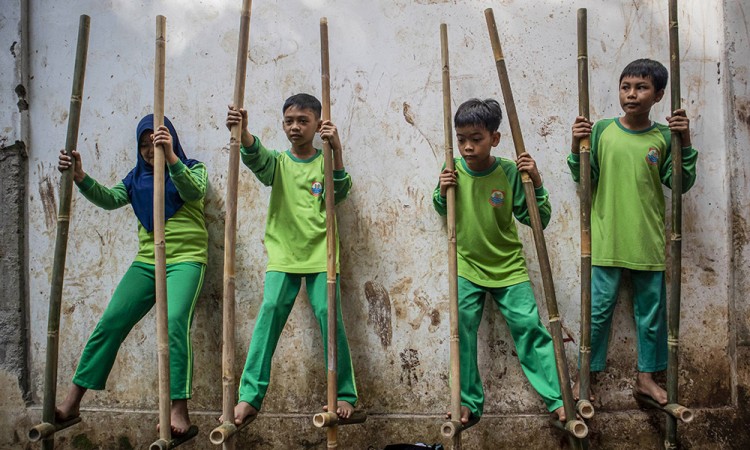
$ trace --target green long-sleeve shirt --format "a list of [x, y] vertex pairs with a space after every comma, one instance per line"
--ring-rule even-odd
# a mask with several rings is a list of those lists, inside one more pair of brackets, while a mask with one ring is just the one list
[[[458, 260], [458, 275], [481, 286], [494, 288], [511, 286], [529, 280], [522, 245], [517, 232], [514, 217], [523, 224], [530, 225], [530, 220], [523, 184], [515, 163], [507, 159], [496, 157], [495, 163], [487, 170], [480, 172], [471, 171], [462, 158], [454, 160], [457, 173], [456, 200], [456, 233]], [[547, 190], [543, 186], [534, 190], [543, 226], [548, 225], [551, 215], [551, 206]], [[433, 193], [433, 205], [440, 215], [447, 215], [446, 198], [440, 195], [439, 182]]]
[[[249, 148], [241, 147], [241, 157], [244, 164], [253, 172], [261, 183], [272, 188], [268, 210], [264, 244], [268, 254], [267, 271], [275, 271], [299, 274], [325, 272], [327, 268], [324, 170], [322, 153], [319, 149], [314, 156], [305, 160], [297, 159], [290, 151], [280, 152], [266, 149], [258, 137], [254, 137], [254, 144]], [[343, 170], [334, 170], [334, 199], [337, 204], [346, 198], [352, 186], [350, 175]], [[338, 270], [338, 233], [336, 233], [337, 257], [337, 272]]]
[[[618, 267], [644, 271], [665, 271], [665, 200], [661, 185], [671, 188], [672, 181], [671, 134], [668, 126], [657, 123], [647, 129], [638, 131], [627, 130], [617, 118], [598, 121], [592, 129], [590, 158], [592, 185], [592, 205], [591, 222], [592, 244], [592, 265]], [[685, 147], [682, 152], [683, 168], [683, 192], [687, 192], [695, 183], [698, 152], [691, 147]], [[574, 181], [580, 182], [580, 163], [578, 154], [570, 154], [567, 159]]]
[[[180, 196], [185, 203], [165, 224], [166, 262], [169, 264], [181, 262], [190, 262], [207, 263], [208, 234], [204, 216], [204, 198], [207, 186], [207, 174], [205, 164], [199, 163], [189, 168], [179, 161], [173, 165], [169, 165], [170, 176]], [[130, 203], [125, 185], [121, 182], [111, 188], [104, 187], [91, 177], [87, 176], [77, 184], [82, 195], [97, 206], [107, 210], [114, 210]], [[153, 232], [148, 233], [138, 221], [139, 250], [135, 260], [142, 263], [155, 264]]]

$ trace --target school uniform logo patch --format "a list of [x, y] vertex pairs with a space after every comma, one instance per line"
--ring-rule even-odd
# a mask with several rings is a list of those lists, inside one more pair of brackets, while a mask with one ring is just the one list
[[323, 190], [323, 186], [321, 182], [317, 181], [313, 181], [311, 185], [310, 192], [314, 197], [319, 197], [321, 194]]
[[493, 190], [489, 198], [489, 203], [494, 207], [501, 207], [504, 203], [505, 199], [505, 195], [504, 191], [498, 190]]
[[652, 147], [651, 147], [645, 159], [648, 164], [654, 166], [658, 164], [659, 160], [659, 153], [657, 149]]

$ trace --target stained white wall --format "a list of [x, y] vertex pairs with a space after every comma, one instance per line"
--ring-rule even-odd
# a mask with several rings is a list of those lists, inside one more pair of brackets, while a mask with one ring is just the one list
[[[578, 197], [566, 165], [570, 125], [577, 112], [575, 8], [588, 6], [592, 119], [618, 116], [617, 82], [621, 69], [634, 58], [651, 57], [668, 64], [666, 1], [561, 1], [343, 1], [301, 0], [281, 2], [256, 1], [253, 6], [245, 105], [250, 112], [251, 129], [270, 148], [286, 149], [288, 144], [280, 126], [282, 100], [296, 92], [320, 93], [318, 18], [326, 15], [330, 21], [332, 114], [345, 147], [344, 159], [355, 185], [349, 199], [338, 208], [341, 237], [343, 308], [363, 406], [377, 413], [435, 414], [448, 404], [448, 324], [445, 223], [432, 209], [431, 196], [443, 158], [442, 110], [439, 23], [449, 23], [453, 109], [469, 97], [501, 97], [484, 18], [483, 8], [493, 6], [528, 150], [535, 156], [551, 195], [554, 214], [546, 235], [564, 327], [575, 342], [565, 344], [572, 365], [577, 352], [579, 306]], [[221, 409], [221, 292], [224, 202], [229, 133], [223, 124], [234, 81], [240, 1], [79, 1], [71, 4], [37, 0], [30, 3], [30, 125], [28, 199], [32, 387], [35, 400], [41, 397], [58, 178], [56, 153], [64, 145], [78, 18], [83, 13], [91, 15], [91, 36], [79, 144], [86, 171], [107, 186], [117, 183], [135, 163], [134, 129], [140, 117], [152, 110], [155, 15], [167, 15], [166, 114], [172, 118], [188, 156], [207, 162], [210, 182], [206, 205], [210, 236], [210, 263], [194, 326], [195, 377], [193, 409]], [[717, 406], [729, 404], [729, 208], [723, 56], [723, 16], [715, 2], [683, 1], [680, 15], [683, 103], [692, 121], [694, 146], [700, 150], [698, 181], [684, 199], [682, 395], [693, 406]], [[67, 387], [83, 346], [137, 249], [136, 220], [129, 207], [113, 212], [99, 210], [77, 194], [75, 199], [65, 286], [59, 379]], [[293, 311], [277, 351], [265, 411], [271, 413], [310, 411], [325, 401], [322, 344], [310, 309], [303, 296]], [[238, 373], [241, 367], [262, 296], [265, 255], [262, 243], [269, 192], [243, 167], [240, 176], [237, 291]], [[486, 414], [542, 413], [544, 405], [522, 375], [508, 330], [497, 309], [489, 302], [480, 334], [480, 364], [487, 393]], [[151, 314], [133, 330], [121, 349], [106, 392], [89, 395], [84, 405], [152, 410], [156, 403], [155, 317]], [[600, 396], [612, 410], [633, 408], [629, 387], [635, 372], [635, 338], [630, 304], [624, 295], [617, 310], [608, 373], [601, 381]], [[547, 317], [530, 229], [521, 232], [542, 316]], [[513, 157], [512, 141], [506, 121], [497, 156]], [[662, 121], [668, 113], [667, 99], [654, 108], [653, 119]]]

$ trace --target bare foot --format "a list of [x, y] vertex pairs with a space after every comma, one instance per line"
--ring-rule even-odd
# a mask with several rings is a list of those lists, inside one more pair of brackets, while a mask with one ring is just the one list
[[566, 422], [566, 417], [563, 405], [552, 412], [553, 417], [557, 418], [560, 422]]
[[74, 384], [73, 384], [64, 401], [55, 408], [55, 422], [64, 422], [79, 417], [80, 413], [80, 404], [83, 397], [87, 390], [87, 389]]
[[[234, 407], [234, 421], [237, 426], [241, 425], [249, 418], [258, 414], [258, 410], [247, 402], [241, 401]], [[222, 424], [224, 421], [224, 416], [223, 415], [218, 419]]]
[[[354, 408], [349, 402], [343, 401], [337, 401], [337, 408], [336, 412], [338, 417], [344, 419], [348, 419], [353, 414]], [[327, 412], [329, 407], [325, 404], [322, 409]]]
[[657, 384], [653, 378], [653, 374], [646, 372], [638, 372], [634, 389], [635, 392], [652, 398], [661, 405], [667, 405], [667, 392]]
[[[472, 416], [472, 415], [468, 407], [465, 406], [461, 406], [461, 417], [460, 422], [463, 424], [467, 424]], [[447, 420], [448, 419], [451, 419], [451, 412], [447, 412], [445, 416]]]
[[[580, 399], [580, 388], [579, 383], [580, 382], [576, 381], [573, 386], [572, 391], [573, 396], [575, 401], [581, 400]], [[589, 401], [593, 402], [596, 400], [591, 383], [589, 386]]]
[[187, 404], [187, 399], [181, 399], [179, 400], [173, 400], [171, 407], [171, 428], [173, 436], [177, 436], [184, 435], [189, 429], [191, 425]]

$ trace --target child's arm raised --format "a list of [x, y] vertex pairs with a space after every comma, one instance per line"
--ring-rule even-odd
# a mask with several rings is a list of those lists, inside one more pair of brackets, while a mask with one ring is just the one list
[[539, 172], [535, 160], [526, 152], [520, 155], [517, 160], [515, 170], [505, 171], [514, 190], [513, 201], [513, 213], [517, 220], [526, 225], [530, 225], [530, 219], [525, 192], [521, 178], [521, 172], [524, 171], [528, 173], [534, 186], [535, 198], [538, 207], [543, 228], [546, 228], [551, 218], [551, 204], [549, 200], [549, 194], [543, 185], [541, 176]]
[[329, 142], [333, 153], [334, 187], [334, 192], [335, 204], [337, 204], [347, 197], [352, 185], [351, 178], [344, 168], [343, 155], [343, 149], [336, 126], [330, 120], [322, 121], [320, 132], [320, 138]]
[[165, 157], [171, 178], [182, 200], [187, 201], [193, 201], [201, 199], [205, 195], [207, 184], [207, 177], [205, 165], [201, 163], [197, 164], [190, 168], [185, 165], [174, 152], [172, 138], [167, 127], [162, 125], [153, 135], [152, 139], [155, 147], [160, 146], [164, 149]]
[[[580, 162], [579, 151], [581, 138], [591, 137], [594, 123], [581, 116], [577, 116], [572, 127], [571, 151], [567, 158], [567, 162], [570, 169], [573, 179], [576, 183], [580, 182]], [[594, 156], [594, 143], [592, 138], [591, 145], [591, 149], [590, 158], [592, 183], [598, 179], [598, 167], [596, 164]]]
[[439, 177], [439, 182], [433, 193], [433, 205], [435, 209], [439, 214], [444, 216], [447, 215], [447, 205], [446, 196], [448, 187], [457, 185], [457, 171], [451, 171], [444, 167]]
[[[684, 109], [675, 110], [673, 115], [666, 118], [670, 131], [675, 132], [680, 134], [682, 147], [683, 187], [683, 193], [687, 192], [694, 184], [697, 177], [696, 168], [698, 153], [692, 146], [689, 125], [689, 120]], [[672, 178], [672, 158], [670, 153], [661, 169], [661, 177], [662, 183], [671, 188]]]
[[[120, 182], [112, 188], [107, 188], [103, 186], [91, 177], [87, 175], [83, 169], [81, 155], [75, 150], [71, 150], [75, 163], [73, 168], [74, 172], [73, 178], [82, 195], [97, 206], [107, 210], [113, 210], [123, 206], [129, 203], [129, 198], [124, 184]], [[73, 164], [70, 157], [66, 155], [64, 150], [61, 149], [58, 164], [58, 170], [62, 171], [70, 169]]]
[[241, 139], [241, 157], [242, 161], [256, 176], [263, 184], [267, 186], [273, 183], [277, 155], [279, 153], [265, 149], [257, 138], [248, 131], [248, 116], [246, 110], [229, 105], [226, 122], [227, 128], [231, 130], [232, 125], [240, 124], [242, 128]]

